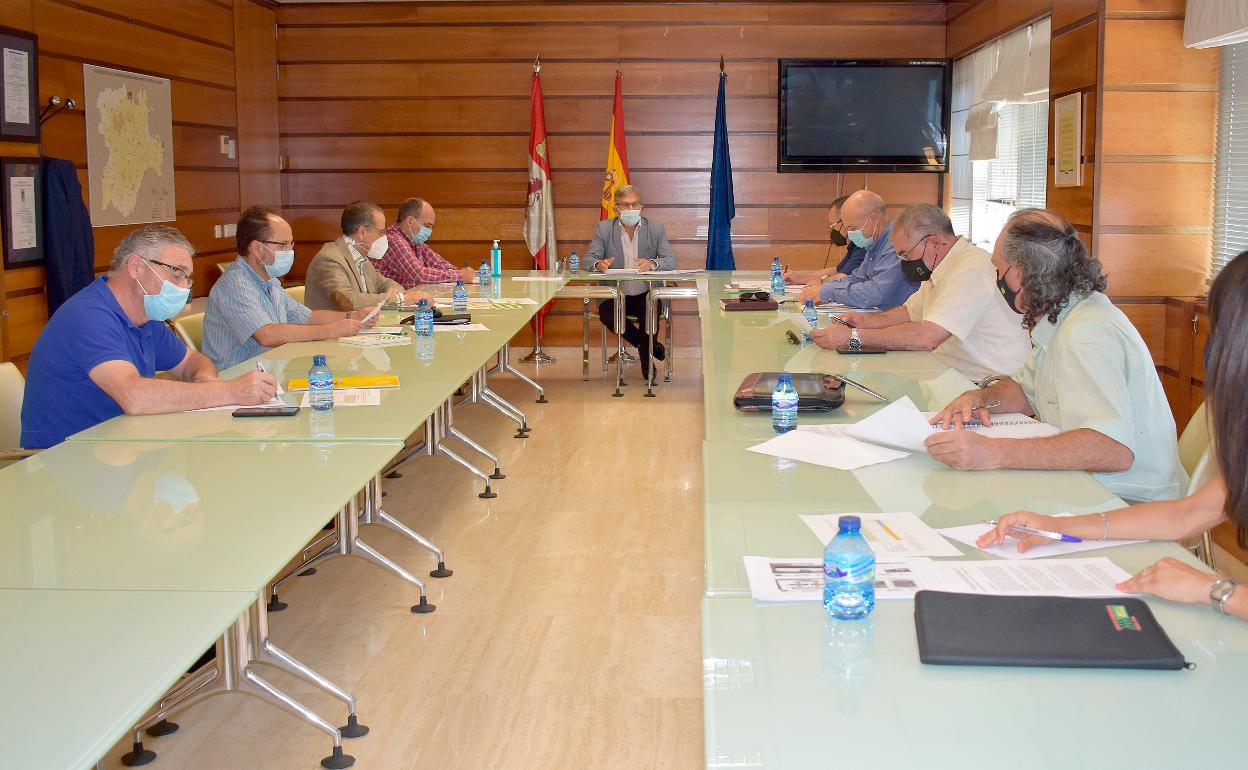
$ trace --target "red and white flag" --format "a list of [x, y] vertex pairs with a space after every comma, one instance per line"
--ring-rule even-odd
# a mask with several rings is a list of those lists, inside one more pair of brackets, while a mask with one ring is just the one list
[[[549, 148], [545, 126], [540, 79], [540, 63], [535, 63], [532, 77], [531, 98], [531, 123], [528, 155], [529, 175], [527, 194], [527, 206], [523, 226], [524, 238], [534, 261], [534, 269], [543, 270], [552, 267], [557, 255]], [[545, 316], [551, 306], [550, 302], [534, 317], [534, 329], [541, 336]]]

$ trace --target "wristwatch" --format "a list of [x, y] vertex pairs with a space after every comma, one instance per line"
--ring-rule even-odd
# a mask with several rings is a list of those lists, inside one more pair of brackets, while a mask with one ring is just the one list
[[994, 375], [984, 379], [979, 382], [979, 388], [984, 389], [988, 388], [1003, 380], [1009, 379], [1009, 377], [1005, 375]]
[[1210, 590], [1210, 602], [1213, 609], [1220, 614], [1227, 615], [1226, 605], [1237, 587], [1236, 583], [1226, 578], [1222, 578], [1213, 583]]
[[858, 352], [862, 350], [862, 345], [858, 329], [855, 328], [851, 330], [848, 342], [848, 350], [852, 352]]

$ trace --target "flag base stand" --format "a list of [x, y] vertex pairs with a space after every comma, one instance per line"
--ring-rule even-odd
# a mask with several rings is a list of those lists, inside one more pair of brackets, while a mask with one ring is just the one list
[[548, 364], [556, 363], [556, 359], [544, 353], [539, 346], [534, 348], [531, 352], [520, 359], [520, 361], [525, 363]]

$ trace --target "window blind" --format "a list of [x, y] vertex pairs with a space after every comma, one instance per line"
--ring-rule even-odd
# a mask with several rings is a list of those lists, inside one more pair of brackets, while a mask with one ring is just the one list
[[1221, 47], [1220, 94], [1214, 222], [1214, 251], [1211, 262], [1211, 278], [1236, 255], [1248, 249], [1248, 42]]

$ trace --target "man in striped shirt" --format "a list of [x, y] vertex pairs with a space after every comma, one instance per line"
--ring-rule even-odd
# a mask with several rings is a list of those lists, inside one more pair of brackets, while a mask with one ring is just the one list
[[423, 284], [455, 282], [461, 276], [466, 284], [475, 282], [477, 273], [472, 267], [457, 268], [427, 245], [427, 241], [431, 235], [435, 220], [435, 213], [432, 206], [420, 198], [410, 198], [401, 205], [396, 222], [384, 232], [390, 246], [376, 266], [382, 275], [402, 285], [406, 289]]

